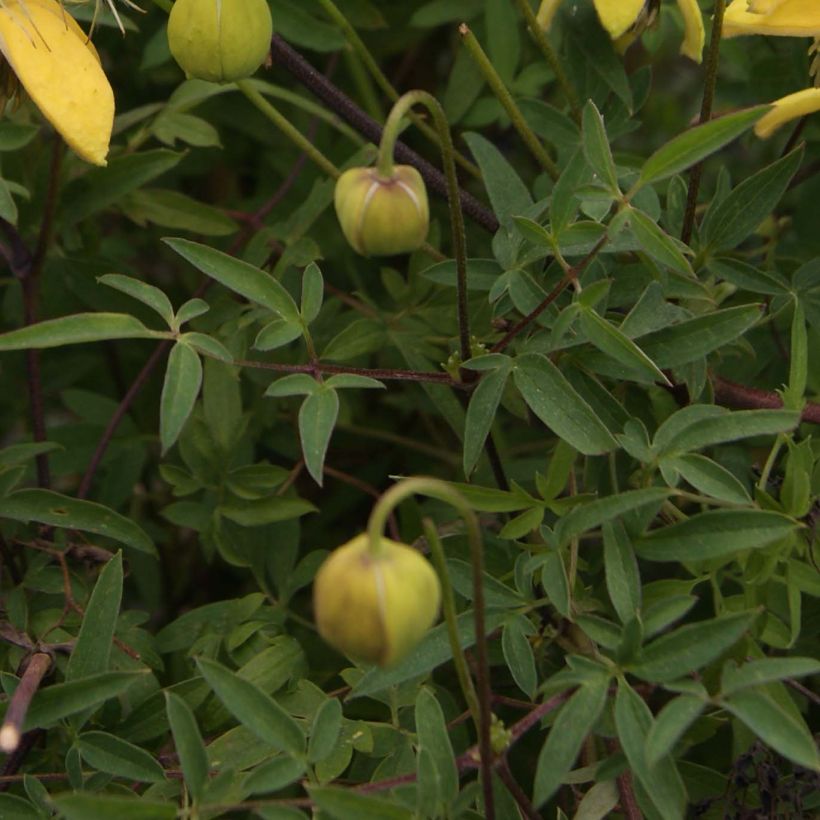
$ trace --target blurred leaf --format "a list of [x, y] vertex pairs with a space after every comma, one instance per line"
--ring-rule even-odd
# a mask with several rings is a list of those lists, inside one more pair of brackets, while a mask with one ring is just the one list
[[349, 789], [334, 787], [311, 787], [309, 793], [311, 798], [321, 810], [336, 820], [413, 820], [413, 813], [391, 801], [382, 798], [357, 793]]
[[60, 528], [81, 530], [110, 538], [136, 550], [151, 555], [155, 555], [155, 548], [146, 533], [133, 521], [100, 504], [73, 498], [48, 490], [40, 489], [25, 489], [14, 492], [0, 501], [0, 516], [25, 523], [35, 522]]
[[55, 805], [66, 820], [101, 820], [101, 818], [117, 818], [117, 820], [174, 820], [177, 816], [177, 807], [175, 803], [166, 803], [142, 799], [135, 795], [131, 798], [109, 795], [101, 795], [83, 792], [70, 794], [58, 794], [52, 798]]

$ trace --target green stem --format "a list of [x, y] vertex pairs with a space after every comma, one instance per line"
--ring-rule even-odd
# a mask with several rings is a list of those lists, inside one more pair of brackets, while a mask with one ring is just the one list
[[515, 0], [523, 15], [537, 46], [555, 74], [556, 79], [562, 90], [571, 110], [573, 119], [580, 124], [581, 116], [580, 106], [576, 92], [561, 64], [556, 53], [548, 39], [544, 30], [538, 23], [536, 15], [531, 8], [529, 0]]
[[536, 135], [527, 123], [504, 83], [474, 35], [466, 24], [461, 24], [459, 31], [471, 56], [493, 92], [509, 116], [515, 128], [531, 153], [553, 180], [557, 180], [560, 174], [557, 167]]
[[422, 523], [426, 540], [430, 547], [433, 561], [440, 578], [442, 586], [442, 607], [455, 667], [461, 689], [476, 727], [480, 732], [480, 711], [476, 693], [459, 640], [455, 599], [446, 563], [446, 559], [442, 543], [434, 524], [430, 518], [424, 518]]
[[400, 131], [402, 119], [416, 103], [424, 105], [431, 113], [438, 134], [447, 186], [453, 247], [457, 273], [457, 306], [461, 360], [466, 361], [472, 357], [470, 338], [469, 316], [467, 298], [467, 261], [466, 236], [455, 162], [455, 155], [449, 126], [444, 110], [436, 98], [424, 91], [416, 90], [403, 95], [394, 105], [385, 124], [379, 148], [377, 164], [378, 173], [385, 178], [392, 177], [394, 148]]
[[382, 540], [389, 515], [401, 501], [415, 494], [435, 498], [449, 504], [457, 510], [465, 523], [470, 547], [473, 581], [473, 601], [476, 647], [476, 673], [478, 696], [479, 726], [479, 743], [482, 784], [487, 820], [494, 820], [494, 806], [492, 790], [493, 755], [490, 736], [490, 729], [492, 720], [488, 654], [484, 615], [485, 611], [483, 580], [484, 567], [482, 538], [478, 519], [464, 497], [448, 483], [432, 477], [415, 477], [400, 481], [383, 494], [374, 507], [368, 523], [368, 534], [370, 550], [374, 556], [380, 556], [382, 549]]
[[334, 179], [339, 177], [341, 172], [335, 165], [276, 108], [246, 79], [237, 81], [236, 86], [249, 100], [256, 108], [317, 165], [326, 173]]
[[[726, 4], [725, 0], [715, 0], [711, 39], [705, 67], [706, 75], [699, 124], [707, 122], [711, 117], [717, 81], [720, 45]], [[686, 207], [681, 236], [682, 241], [688, 245], [691, 240], [694, 227], [698, 196], [703, 167], [703, 163], [698, 163], [690, 170]]]
[[[398, 101], [400, 94], [383, 72], [367, 47], [354, 28], [332, 0], [317, 0], [327, 14], [339, 27], [347, 40], [359, 57], [378, 85], [389, 99], [394, 103]], [[411, 114], [411, 119], [427, 138], [442, 147], [439, 134], [419, 117]], [[458, 153], [454, 151], [455, 161], [476, 178], [481, 178], [481, 173], [477, 166]]]

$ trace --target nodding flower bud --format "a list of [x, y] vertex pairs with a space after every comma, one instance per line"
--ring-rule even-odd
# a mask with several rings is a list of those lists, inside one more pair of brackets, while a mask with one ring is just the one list
[[389, 176], [382, 176], [376, 168], [353, 168], [343, 173], [337, 181], [334, 200], [336, 212], [344, 234], [351, 246], [360, 254], [366, 256], [386, 256], [410, 252], [420, 247], [426, 239], [429, 225], [429, 208], [425, 184], [419, 172], [414, 167], [397, 165]]
[[171, 53], [187, 77], [214, 82], [229, 82], [249, 77], [260, 67], [269, 52], [272, 30], [271, 14], [266, 0], [175, 0], [168, 21], [168, 40]]
[[396, 662], [413, 649], [436, 620], [440, 606], [441, 592], [438, 576], [425, 558], [417, 550], [382, 537], [378, 554], [371, 551], [367, 534], [362, 534], [335, 550], [319, 569], [314, 582], [314, 611], [319, 632], [325, 641], [352, 659], [387, 666]]

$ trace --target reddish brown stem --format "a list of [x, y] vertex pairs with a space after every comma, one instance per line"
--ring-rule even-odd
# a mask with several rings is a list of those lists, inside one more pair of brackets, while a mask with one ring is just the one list
[[37, 652], [31, 656], [21, 679], [10, 701], [0, 732], [0, 750], [6, 753], [12, 753], [17, 750], [22, 736], [23, 727], [31, 701], [38, 690], [43, 679], [49, 670], [52, 662], [51, 657], [47, 653]]

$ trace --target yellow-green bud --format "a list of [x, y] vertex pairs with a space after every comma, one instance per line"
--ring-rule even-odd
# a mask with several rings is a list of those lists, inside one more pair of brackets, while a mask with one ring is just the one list
[[175, 0], [168, 21], [168, 40], [171, 53], [187, 77], [214, 82], [229, 82], [249, 77], [260, 67], [269, 52], [272, 30], [271, 14], [266, 0]]
[[420, 247], [426, 239], [429, 225], [429, 209], [425, 184], [419, 172], [411, 166], [394, 166], [391, 177], [381, 176], [376, 168], [353, 168], [343, 173], [337, 181], [334, 200], [336, 212], [344, 234], [351, 246], [363, 256], [384, 256], [410, 252]]
[[319, 632], [326, 642], [353, 659], [385, 666], [395, 663], [413, 649], [436, 620], [440, 606], [441, 590], [437, 575], [426, 559], [416, 550], [406, 545], [383, 538], [379, 555], [374, 555], [370, 549], [368, 535], [362, 534], [336, 549], [319, 569], [314, 582], [314, 611]]

